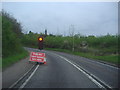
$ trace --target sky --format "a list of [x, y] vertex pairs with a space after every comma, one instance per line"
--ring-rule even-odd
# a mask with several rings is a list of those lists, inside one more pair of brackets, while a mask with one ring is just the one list
[[2, 5], [2, 9], [3, 9], [15, 18], [16, 18], [18, 22], [20, 22], [23, 28], [23, 32], [26, 33], [30, 31], [34, 32], [35, 33], [44, 33], [45, 29], [47, 29], [47, 32], [50, 34], [55, 34], [59, 35], [61, 34], [65, 36], [70, 34], [73, 30], [74, 32], [74, 34], [89, 35], [93, 35], [97, 36], [110, 34], [115, 35], [118, 33], [118, 3], [116, 2], [3, 2]]

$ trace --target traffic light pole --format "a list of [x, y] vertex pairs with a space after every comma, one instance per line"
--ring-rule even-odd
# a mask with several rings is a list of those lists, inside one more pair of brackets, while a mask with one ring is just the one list
[[38, 47], [41, 51], [43, 48], [43, 37], [41, 36], [39, 37], [38, 38]]

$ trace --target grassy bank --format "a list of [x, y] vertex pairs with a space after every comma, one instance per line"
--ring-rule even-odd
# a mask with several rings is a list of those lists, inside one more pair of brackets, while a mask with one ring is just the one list
[[17, 53], [8, 57], [2, 59], [2, 67], [5, 68], [17, 62], [18, 61], [19, 61], [24, 58], [28, 56], [30, 54], [26, 51], [24, 49], [21, 53]]
[[119, 64], [120, 66], [120, 60], [117, 59], [120, 58], [120, 56], [116, 55], [112, 55], [100, 56], [95, 56], [94, 54], [90, 53], [77, 52], [73, 52], [69, 50], [63, 49], [50, 48], [46, 48], [46, 50], [50, 50], [63, 52], [76, 55], [88, 58], [96, 60], [99, 60], [111, 63], [118, 65]]

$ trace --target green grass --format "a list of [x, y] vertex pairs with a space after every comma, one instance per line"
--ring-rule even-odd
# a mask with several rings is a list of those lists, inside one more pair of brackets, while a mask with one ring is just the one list
[[76, 55], [88, 58], [96, 60], [99, 60], [111, 63], [119, 65], [118, 64], [120, 65], [120, 60], [117, 59], [120, 58], [120, 56], [116, 55], [112, 55], [102, 56], [95, 56], [94, 54], [88, 53], [77, 52], [73, 52], [69, 50], [62, 49], [50, 48], [46, 48], [46, 50], [51, 50], [63, 52]]
[[28, 52], [24, 50], [23, 52], [15, 54], [16, 55], [12, 55], [6, 58], [3, 58], [2, 61], [2, 67], [5, 68], [17, 62], [18, 61], [19, 61], [24, 58], [28, 56], [30, 54]]

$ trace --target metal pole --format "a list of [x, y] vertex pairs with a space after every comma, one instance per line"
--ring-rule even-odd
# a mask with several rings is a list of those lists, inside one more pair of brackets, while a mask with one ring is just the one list
[[72, 25], [72, 29], [73, 33], [72, 31], [73, 41], [73, 46], [72, 50], [74, 53], [74, 25]]
[[74, 53], [74, 34], [73, 37], [73, 50], [72, 50]]

